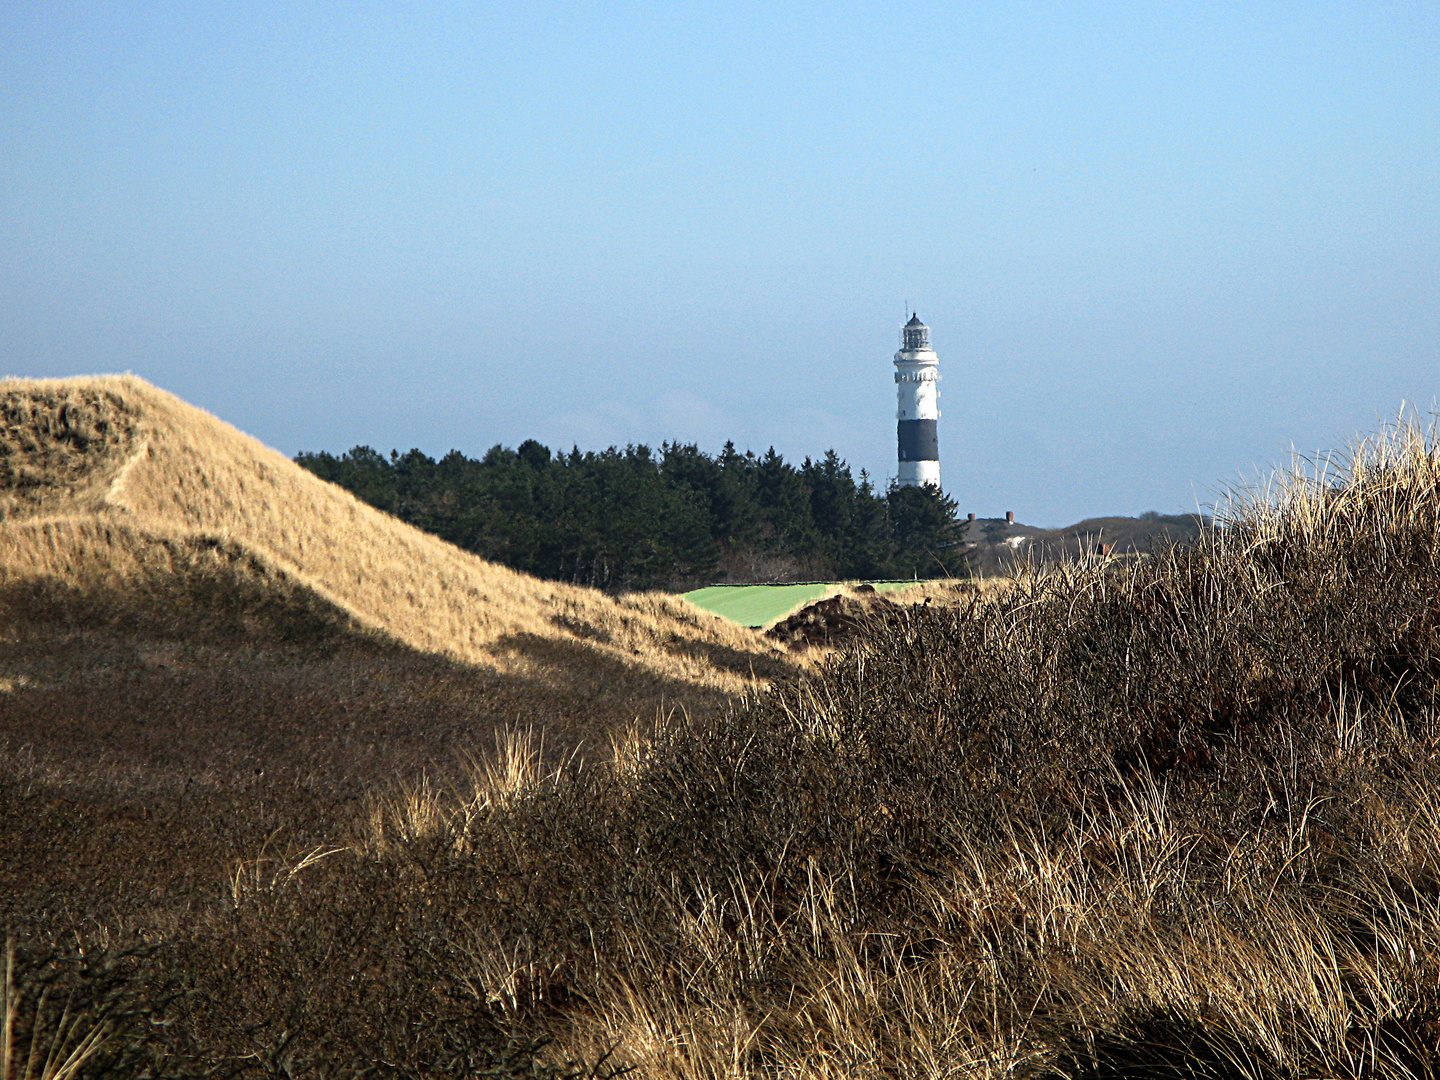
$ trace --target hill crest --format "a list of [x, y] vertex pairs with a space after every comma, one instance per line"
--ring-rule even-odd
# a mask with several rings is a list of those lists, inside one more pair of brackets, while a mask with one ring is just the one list
[[132, 375], [47, 380], [0, 380], [0, 601], [11, 620], [80, 610], [126, 612], [137, 621], [170, 622], [183, 634], [188, 613], [213, 630], [218, 620], [237, 632], [247, 625], [282, 635], [289, 624], [362, 636], [513, 674], [535, 671], [532, 643], [561, 641], [667, 678], [737, 693], [773, 665], [774, 651], [765, 642], [674, 597], [646, 594], [616, 598], [592, 589], [539, 580], [479, 558], [375, 510], [225, 422]]

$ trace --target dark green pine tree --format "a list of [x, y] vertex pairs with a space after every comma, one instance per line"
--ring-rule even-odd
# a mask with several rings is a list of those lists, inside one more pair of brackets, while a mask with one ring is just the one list
[[858, 481], [834, 450], [794, 468], [772, 449], [760, 458], [729, 443], [713, 458], [691, 444], [664, 444], [658, 455], [644, 445], [557, 454], [533, 439], [513, 450], [497, 445], [477, 460], [452, 451], [437, 462], [418, 450], [384, 455], [364, 445], [342, 454], [301, 453], [296, 462], [375, 506], [482, 556], [533, 574], [611, 589], [685, 588], [715, 580], [723, 561], [732, 556], [743, 566], [755, 555], [778, 560], [795, 572], [832, 577], [934, 576], [963, 573], [954, 502], [931, 488], [892, 488], [881, 498], [863, 470]]
[[892, 482], [886, 496], [891, 535], [895, 548], [893, 563], [897, 577], [966, 577], [968, 573], [963, 546], [963, 527], [958, 518], [958, 504], [937, 487], [926, 485], [903, 486]]

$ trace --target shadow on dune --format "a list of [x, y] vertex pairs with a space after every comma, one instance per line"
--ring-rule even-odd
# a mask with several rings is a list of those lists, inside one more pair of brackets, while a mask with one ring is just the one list
[[0, 839], [0, 919], [14, 924], [135, 916], [137, 898], [156, 913], [218, 898], [231, 866], [266, 850], [279, 856], [332, 840], [363, 817], [368, 800], [417, 782], [444, 785], [463, 777], [469, 759], [493, 753], [498, 733], [510, 727], [541, 733], [548, 756], [605, 756], [611, 729], [678, 707], [697, 719], [713, 714], [732, 700], [722, 692], [662, 678], [584, 644], [524, 635], [506, 639], [503, 650], [522, 673], [505, 674], [384, 643], [333, 635], [304, 646], [237, 644], [226, 635], [139, 633], [110, 619], [88, 625], [29, 623], [0, 640]]
[[[652, 644], [655, 651], [690, 663], [697, 670], [722, 672], [745, 678], [770, 679], [796, 673], [794, 663], [778, 653], [766, 651], [758, 645], [748, 650], [720, 641], [672, 634]], [[606, 645], [616, 645], [615, 637], [609, 630], [593, 621], [566, 614], [551, 617], [551, 624], [582, 641], [592, 641]], [[514, 645], [527, 654], [550, 655], [549, 645], [562, 645], [561, 655], [578, 656], [572, 643], [530, 634], [505, 637], [504, 642], [507, 647]]]

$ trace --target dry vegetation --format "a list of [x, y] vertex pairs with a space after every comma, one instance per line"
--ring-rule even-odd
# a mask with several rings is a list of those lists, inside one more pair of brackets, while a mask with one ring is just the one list
[[556, 754], [606, 744], [608, 729], [678, 705], [700, 717], [718, 711], [754, 682], [794, 670], [767, 641], [669, 596], [619, 596], [532, 579], [478, 559], [375, 511], [224, 423], [133, 377], [0, 381], [0, 843], [0, 920], [94, 921], [190, 901], [197, 883], [218, 882], [235, 858], [252, 857], [273, 833], [281, 849], [330, 836], [337, 822], [361, 810], [367, 786], [425, 774], [440, 780], [463, 771], [464, 756], [491, 743], [497, 726], [534, 725]]
[[936, 603], [949, 606], [978, 596], [993, 596], [1009, 584], [1009, 579], [990, 578], [978, 580], [940, 580], [923, 582], [883, 592], [866, 583], [841, 583], [828, 589], [824, 595], [765, 627], [765, 636], [784, 645], [801, 660], [814, 663], [868, 633], [877, 621], [883, 621], [900, 606], [924, 606]]
[[604, 740], [607, 727], [679, 703], [699, 715], [721, 708], [750, 685], [793, 669], [767, 641], [675, 598], [656, 594], [611, 597], [594, 590], [542, 582], [476, 558], [374, 510], [222, 422], [133, 377], [0, 381], [0, 739], [51, 767], [94, 758], [110, 774], [170, 765], [169, 780], [230, 785], [251, 773], [387, 778], [398, 768], [442, 765], [450, 749], [490, 740], [494, 724], [543, 724], [558, 748]]
[[[794, 1077], [1430, 1077], [1440, 1052], [1440, 446], [1408, 428], [1363, 446], [1342, 476], [1294, 477], [1283, 489], [1245, 504], [1188, 550], [1038, 573], [990, 596], [891, 608], [857, 646], [708, 720], [673, 714], [616, 736], [604, 763], [542, 755], [537, 737], [514, 733], [472, 764], [466, 785], [415, 782], [374, 797], [346, 826], [317, 820], [307, 853], [253, 849], [221, 878], [197, 872], [187, 888], [108, 907], [65, 895], [21, 925], [6, 1045], [77, 1048], [94, 1032], [83, 1075], [513, 1076]], [[8, 808], [36, 816], [20, 783], [7, 784]], [[51, 806], [56, 829], [84, 827]]]
[[[547, 665], [530, 654], [533, 640], [567, 639], [658, 676], [735, 692], [751, 684], [749, 666], [763, 649], [754, 636], [661, 593], [613, 599], [594, 590], [544, 582], [477, 558], [374, 510], [228, 425], [132, 376], [54, 381], [0, 381], [0, 521], [0, 586], [10, 604], [34, 612], [42, 599], [124, 609], [125, 616], [180, 622], [189, 607], [212, 619], [217, 597], [230, 602], [220, 609], [242, 629], [259, 620], [269, 629], [291, 617], [299, 622], [293, 635], [308, 641], [322, 625], [338, 633], [366, 633], [410, 648], [513, 674], [543, 673]], [[86, 608], [76, 622], [91, 626], [98, 611]]]

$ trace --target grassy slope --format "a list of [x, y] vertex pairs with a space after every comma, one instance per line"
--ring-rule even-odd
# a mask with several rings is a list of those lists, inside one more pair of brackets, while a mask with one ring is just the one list
[[254, 590], [337, 626], [378, 635], [411, 648], [503, 671], [528, 673], [535, 663], [530, 645], [537, 640], [570, 642], [661, 677], [737, 692], [749, 683], [749, 666], [766, 651], [763, 642], [680, 601], [657, 594], [614, 599], [594, 590], [538, 580], [480, 559], [376, 511], [230, 426], [132, 376], [45, 382], [14, 380], [0, 384], [0, 408], [10, 420], [3, 435], [16, 482], [3, 492], [5, 520], [0, 550], [0, 583], [9, 592], [42, 586], [87, 595], [116, 594], [155, 617], [154, 598], [169, 608], [183, 594], [203, 593], [209, 576], [224, 580], [211, 599], [220, 600], [243, 577]]
[[[104, 756], [83, 764], [84, 788], [72, 799], [55, 764], [11, 754], [0, 790], [1, 898], [28, 873], [62, 881], [22, 916], [17, 1037], [40, 1015], [42, 1039], [55, 1037], [63, 1000], [82, 1033], [104, 1014], [114, 1035], [94, 1060], [140, 1076], [132, 1050], [164, 1075], [577, 1077], [629, 1064], [643, 1077], [1017, 1077], [1409, 1080], [1440, 1072], [1440, 445], [1419, 432], [1367, 445], [1347, 475], [1285, 488], [1183, 551], [1055, 569], [954, 606], [901, 607], [858, 648], [700, 725], [677, 717], [620, 740], [606, 762], [554, 766], [518, 739], [453, 793], [422, 783], [338, 830], [333, 817], [314, 826], [327, 847], [307, 859], [253, 858], [224, 879], [188, 849], [200, 824], [214, 833], [204, 850], [246, 849], [212, 792], [227, 782], [252, 818], [293, 821], [294, 798], [262, 776], [198, 776], [169, 804], [135, 797], [163, 769], [130, 771]], [[99, 874], [130, 883], [145, 873], [117, 807], [171, 840], [175, 872], [191, 876], [163, 897], [132, 887], [98, 898]], [[318, 690], [302, 663], [266, 706], [279, 712], [317, 707], [348, 662], [366, 679], [372, 660], [349, 647], [332, 649]], [[98, 683], [93, 724], [170, 724], [123, 708], [128, 686]], [[224, 680], [193, 702], [174, 701], [176, 733], [195, 711], [228, 709]], [[19, 862], [31, 832], [59, 842], [65, 858]], [[325, 730], [336, 754], [354, 737], [336, 716]], [[155, 669], [205, 658], [176, 644]], [[154, 950], [104, 965], [127, 940]], [[39, 986], [52, 974], [60, 988], [45, 1013]], [[433, 659], [435, 683], [450, 680], [455, 661]], [[164, 731], [150, 737], [157, 760], [173, 750]], [[84, 944], [47, 956], [44, 937]], [[371, 693], [401, 693], [410, 682], [388, 679]], [[95, 497], [80, 479], [67, 499]]]
[[216, 418], [129, 376], [0, 383], [0, 840], [0, 915], [69, 910], [89, 919], [106, 905], [127, 906], [126, 890], [142, 880], [161, 902], [199, 880], [218, 882], [227, 860], [253, 852], [278, 828], [281, 846], [318, 840], [360, 805], [368, 788], [408, 775], [443, 776], [491, 745], [500, 728], [534, 726], [554, 753], [606, 745], [607, 731], [672, 707], [712, 715], [759, 679], [791, 670], [769, 642], [674, 598], [656, 595], [622, 597], [536, 580], [484, 561], [373, 510]]
[[[1431, 1078], [1440, 1060], [1440, 451], [1415, 432], [1368, 448], [1338, 483], [1298, 484], [1182, 552], [1049, 572], [957, 609], [902, 609], [864, 646], [710, 725], [668, 724], [621, 747], [607, 767], [542, 775], [520, 751], [453, 799], [417, 792], [327, 861], [260, 881], [236, 903], [228, 940], [278, 962], [204, 980], [213, 1003], [185, 1021], [233, 1051], [275, 1056], [281, 1044], [254, 1024], [265, 1013], [287, 1017], [285, 1051], [304, 1063], [399, 1061], [416, 1076], [502, 1036], [551, 1038], [550, 1059], [611, 1057], [655, 1078], [768, 1077]], [[388, 971], [388, 995], [359, 1003], [348, 988]], [[366, 948], [327, 968], [339, 942], [360, 939]]]

